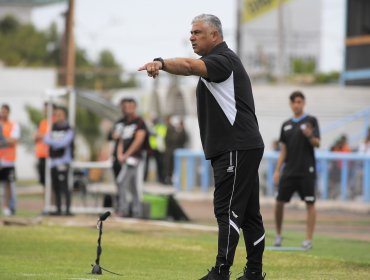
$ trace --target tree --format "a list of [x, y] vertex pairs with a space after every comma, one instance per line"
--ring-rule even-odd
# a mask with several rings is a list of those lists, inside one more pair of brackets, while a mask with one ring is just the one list
[[[52, 24], [47, 31], [39, 31], [31, 24], [22, 24], [15, 18], [10, 15], [0, 19], [0, 60], [7, 66], [40, 67], [55, 67], [59, 69], [59, 83], [62, 83], [63, 68], [62, 57], [62, 35], [58, 33], [56, 25]], [[85, 50], [76, 46], [76, 88], [103, 90], [126, 87], [134, 87], [138, 84], [132, 76], [126, 82], [122, 78], [123, 67], [117, 62], [113, 54], [108, 50], [101, 51], [97, 62], [89, 60]]]
[[[57, 31], [56, 25], [53, 23], [47, 31], [39, 31], [31, 24], [22, 24], [15, 18], [11, 16], [7, 16], [0, 20], [0, 60], [7, 66], [40, 67], [56, 67], [59, 71], [59, 80], [61, 84], [63, 74], [62, 63], [62, 36]], [[104, 50], [100, 53], [98, 61], [93, 61], [89, 59], [85, 50], [76, 46], [76, 88], [89, 89], [110, 89], [136, 86], [136, 81], [134, 77], [130, 77], [126, 82], [121, 77], [123, 70], [122, 66], [117, 62], [113, 54], [108, 50]], [[91, 159], [96, 159], [98, 151], [103, 138], [100, 132], [100, 127], [101, 117], [83, 108], [77, 107], [77, 131], [84, 137], [90, 148]], [[42, 117], [42, 112], [28, 105], [26, 109], [32, 122], [37, 126]], [[21, 129], [26, 130], [30, 128], [25, 126]]]
[[7, 66], [50, 66], [50, 62], [46, 61], [47, 56], [47, 52], [46, 48], [47, 42], [46, 34], [37, 31], [33, 26], [28, 24], [22, 25], [14, 18], [12, 16], [8, 16], [1, 20], [0, 21], [0, 58]]
[[314, 74], [316, 69], [316, 61], [313, 59], [306, 59], [296, 58], [292, 60], [292, 70], [293, 74]]
[[18, 29], [20, 25], [18, 21], [13, 17], [9, 15], [6, 15], [0, 22], [0, 32], [3, 34], [8, 34], [14, 32]]

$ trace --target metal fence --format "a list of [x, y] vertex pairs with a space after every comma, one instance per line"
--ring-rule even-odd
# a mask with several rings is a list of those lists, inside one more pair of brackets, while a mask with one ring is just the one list
[[[355, 153], [340, 153], [324, 151], [316, 151], [317, 167], [317, 192], [319, 197], [324, 200], [329, 199], [339, 199], [343, 201], [354, 199], [359, 199], [370, 204], [370, 155]], [[194, 191], [199, 185], [201, 192], [208, 192], [213, 185], [213, 176], [209, 161], [205, 160], [203, 151], [186, 149], [179, 149], [175, 151], [174, 186], [177, 191]], [[265, 151], [259, 174], [262, 175], [261, 186], [266, 196], [275, 196], [275, 187], [273, 181], [273, 174], [278, 156], [278, 152], [269, 151]]]

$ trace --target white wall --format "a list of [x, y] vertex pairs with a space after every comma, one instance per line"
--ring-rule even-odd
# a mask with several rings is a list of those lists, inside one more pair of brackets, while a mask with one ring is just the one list
[[320, 62], [319, 67], [320, 71], [325, 72], [336, 70], [336, 71], [340, 71], [343, 69], [343, 65], [345, 48], [344, 39], [345, 41], [345, 16], [346, 0], [323, 0], [322, 5], [322, 20], [321, 43]]

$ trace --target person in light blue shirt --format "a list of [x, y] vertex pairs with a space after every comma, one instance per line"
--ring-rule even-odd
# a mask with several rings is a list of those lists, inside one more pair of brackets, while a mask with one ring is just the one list
[[52, 187], [55, 193], [57, 211], [53, 214], [62, 215], [62, 209], [61, 204], [62, 194], [64, 194], [66, 202], [65, 213], [67, 215], [71, 215], [70, 208], [71, 200], [71, 196], [68, 184], [68, 176], [70, 164], [73, 159], [73, 148], [74, 132], [66, 120], [67, 113], [65, 108], [61, 107], [57, 107], [55, 110], [55, 121], [50, 132], [44, 138], [44, 142], [50, 146], [49, 155], [51, 159], [51, 167]]

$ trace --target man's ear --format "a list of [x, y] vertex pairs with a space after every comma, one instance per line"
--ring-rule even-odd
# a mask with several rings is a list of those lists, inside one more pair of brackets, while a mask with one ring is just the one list
[[211, 32], [212, 39], [213, 41], [217, 41], [219, 39], [219, 35], [220, 36], [218, 31], [215, 30]]

